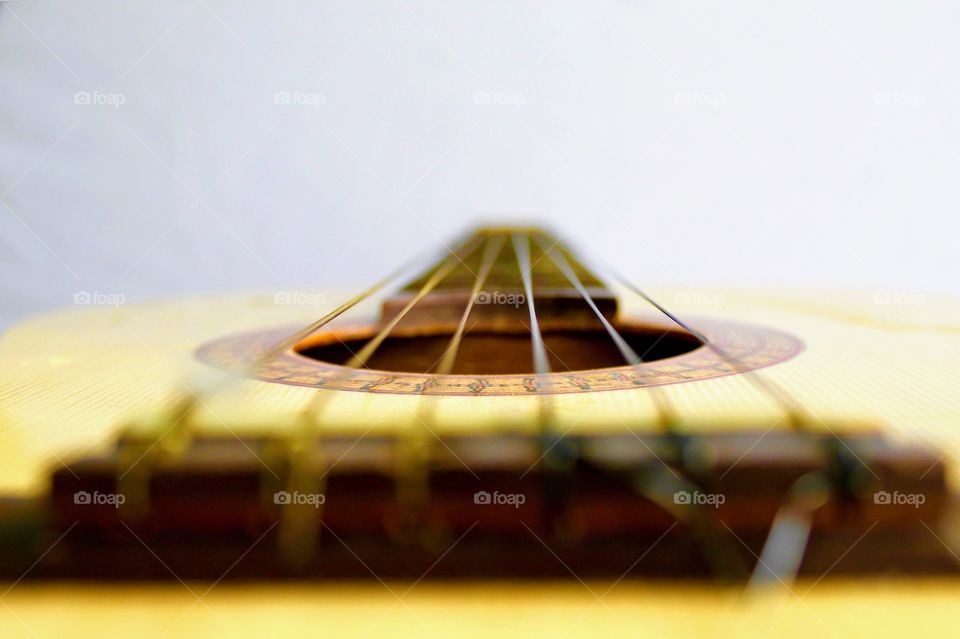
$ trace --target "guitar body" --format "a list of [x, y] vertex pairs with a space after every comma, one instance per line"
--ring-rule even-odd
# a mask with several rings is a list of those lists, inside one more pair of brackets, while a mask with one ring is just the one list
[[[669, 636], [727, 632], [805, 636], [818, 624], [845, 636], [932, 635], [948, 631], [942, 605], [957, 602], [952, 497], [960, 455], [960, 303], [954, 300], [883, 293], [650, 288], [647, 292], [683, 321], [681, 326], [626, 289], [586, 285], [596, 302], [597, 321], [560, 288], [544, 298], [539, 318], [548, 370], [529, 368], [538, 348], [519, 336], [529, 328], [521, 289], [494, 290], [459, 343], [459, 359], [442, 374], [432, 373], [457, 325], [463, 286], [438, 291], [408, 315], [431, 272], [387, 301], [369, 301], [284, 349], [284, 339], [348, 296], [338, 291], [298, 291], [79, 307], [38, 317], [13, 328], [0, 340], [0, 430], [5, 462], [0, 471], [5, 537], [14, 549], [0, 566], [10, 584], [3, 636], [135, 634], [146, 621], [159, 637], [218, 632], [245, 638], [269, 632], [267, 617], [297, 635], [322, 626], [327, 633], [413, 635], [494, 636], [506, 630], [541, 635], [636, 636], [638, 628]], [[713, 551], [725, 547], [748, 567], [755, 564], [775, 523], [803, 514], [781, 506], [835, 458], [870, 468], [863, 481], [849, 479], [809, 511], [810, 542], [795, 581], [745, 598]], [[608, 327], [641, 361], [625, 365], [604, 337]], [[124, 501], [90, 508], [80, 495], [124, 495]], [[364, 352], [386, 326], [389, 334], [374, 354]], [[189, 413], [170, 408], [189, 395]], [[295, 502], [299, 490], [320, 500]], [[702, 582], [717, 570], [719, 586]], [[249, 579], [280, 580], [266, 588]]]
[[[320, 314], [319, 300], [343, 300], [344, 291], [309, 291], [311, 304], [277, 304], [274, 293], [166, 300], [115, 307], [80, 307], [38, 317], [9, 330], [0, 343], [5, 445], [11, 463], [0, 469], [4, 491], [42, 493], [56, 455], [65, 459], [111, 446], [121, 426], [145, 413], [145, 407], [161, 408], [190, 378], [219, 379], [225, 369], [202, 362], [198, 352], [229, 337], [243, 336], [242, 345], [252, 348], [257, 336], [294, 330]], [[696, 324], [712, 323], [760, 330], [742, 332], [743, 339], [776, 341], [762, 374], [790, 386], [811, 412], [840, 433], [853, 429], [879, 429], [897, 439], [930, 446], [954, 460], [960, 455], [960, 392], [956, 380], [960, 349], [960, 302], [927, 295], [921, 304], [881, 304], [874, 292], [799, 292], [653, 288], [650, 292]], [[736, 374], [659, 386], [679, 405], [690, 429], [753, 429], [780, 419], [783, 412]], [[643, 393], [627, 388], [618, 390], [586, 390], [555, 395], [560, 429], [586, 433], [656, 430], [653, 402]], [[237, 434], [284, 428], [315, 392], [311, 385], [243, 380], [208, 402]], [[441, 397], [439, 432], [478, 433], [529, 428], [529, 416], [538, 411], [539, 396], [523, 392], [521, 380], [505, 394], [468, 393]], [[338, 391], [329, 405], [331, 428], [339, 433], [381, 432], [408, 427], [424, 396], [412, 393]], [[624, 298], [623, 315], [645, 319], [653, 326], [668, 327], [642, 301]], [[226, 429], [203, 409], [197, 415], [198, 428], [221, 432]], [[376, 323], [377, 307], [363, 308], [350, 326]]]

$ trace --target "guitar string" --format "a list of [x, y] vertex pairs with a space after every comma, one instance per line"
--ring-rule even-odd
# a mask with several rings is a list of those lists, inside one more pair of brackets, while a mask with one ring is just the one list
[[[397, 324], [458, 264], [471, 255], [476, 248], [481, 238], [473, 238], [452, 251], [450, 255], [421, 287], [411, 300], [404, 306], [394, 319], [382, 328], [375, 337], [369, 340], [361, 352], [353, 356], [336, 375], [329, 379], [325, 385], [329, 387], [331, 382], [335, 383], [349, 375], [357, 368], [364, 366], [375, 351], [389, 335]], [[317, 414], [330, 394], [317, 392], [313, 396], [310, 403], [305, 407], [303, 414], [309, 417]]]
[[[517, 233], [512, 238], [517, 262], [520, 267], [523, 278], [524, 289], [530, 301], [531, 336], [533, 345], [535, 371], [541, 380], [550, 372], [549, 362], [535, 309], [534, 296], [530, 263], [529, 239], [526, 235], [521, 239]], [[327, 315], [281, 342], [282, 347], [275, 348], [265, 354], [256, 364], [261, 365], [293, 344], [309, 336], [340, 315], [377, 292], [398, 276], [408, 267], [408, 263], [362, 293], [355, 296]], [[348, 367], [364, 366], [378, 347], [415, 304], [423, 299], [453, 268], [444, 268], [434, 274], [404, 310], [389, 324], [357, 355], [348, 363]], [[736, 360], [722, 349], [709, 341], [647, 295], [641, 290], [622, 278], [618, 278], [625, 285], [643, 298], [683, 328], [711, 347], [724, 359], [736, 365]], [[775, 384], [768, 385], [759, 380], [761, 388], [774, 397], [781, 397], [780, 402], [788, 406], [788, 412], [793, 415], [796, 409], [792, 402], [784, 402], [785, 391], [778, 392], [769, 388]], [[619, 340], [611, 332], [611, 337], [627, 358], [641, 361], [620, 336]], [[612, 328], [589, 298], [588, 302], [604, 323], [609, 333]], [[447, 355], [452, 355], [450, 369], [460, 340], [455, 337], [456, 341], [448, 349]], [[474, 295], [467, 305], [458, 334], [462, 337], [462, 327], [472, 305]], [[584, 288], [580, 282], [578, 290]], [[475, 293], [477, 286], [483, 285], [475, 283]], [[624, 352], [623, 345], [628, 349]]]
[[561, 433], [555, 431], [555, 401], [549, 389], [551, 369], [541, 328], [537, 314], [530, 250], [530, 232], [524, 234], [514, 233], [512, 239], [517, 266], [520, 271], [528, 309], [535, 378], [535, 386], [530, 390], [537, 393], [539, 443], [540, 455], [533, 465], [520, 475], [521, 480], [539, 464], [542, 468], [540, 478], [543, 494], [544, 522], [563, 538], [576, 534], [577, 525], [568, 518], [570, 498], [575, 489], [574, 482], [576, 465], [579, 458], [579, 449], [576, 443], [566, 438], [570, 428]]
[[266, 365], [269, 361], [298, 343], [309, 337], [337, 318], [380, 291], [436, 250], [428, 249], [415, 256], [366, 289], [349, 299], [333, 310], [289, 336], [261, 355], [252, 366], [254, 372]]
[[[426, 395], [419, 400], [414, 416], [417, 421], [399, 441], [395, 463], [397, 499], [402, 506], [400, 510], [406, 515], [408, 525], [413, 529], [417, 524], [417, 517], [429, 500], [431, 442], [429, 435], [443, 443], [437, 435], [433, 424], [438, 398], [427, 394], [432, 377], [425, 379], [420, 391]], [[439, 375], [448, 375], [455, 361], [445, 356], [452, 353], [454, 358], [477, 293], [484, 282], [502, 243], [491, 242], [488, 235], [483, 242], [484, 249], [479, 270], [475, 275], [471, 293], [455, 332], [441, 361]], [[425, 287], [424, 296], [433, 289]], [[453, 450], [446, 448], [462, 463]], [[464, 464], [465, 468], [473, 475], [473, 470]]]
[[640, 297], [682, 328], [698, 339], [708, 348], [714, 351], [722, 360], [756, 389], [770, 398], [784, 410], [785, 418], [794, 430], [803, 430], [808, 429], [812, 421], [812, 415], [799, 399], [778, 383], [755, 370], [748, 369], [725, 349], [709, 339], [651, 297], [647, 293], [624, 277], [618, 272], [608, 267], [616, 280], [629, 290]]
[[485, 282], [494, 265], [496, 259], [506, 241], [506, 236], [498, 235], [495, 240], [488, 242], [484, 252], [478, 272], [467, 303], [454, 334], [437, 370], [438, 375], [447, 375], [452, 372], [454, 364], [469, 316]]
[[[702, 554], [717, 576], [721, 578], [738, 578], [746, 574], [746, 570], [738, 559], [733, 540], [722, 534], [715, 518], [710, 516], [705, 507], [693, 505], [685, 506], [676, 503], [675, 495], [682, 490], [691, 493], [699, 489], [699, 485], [688, 475], [689, 471], [685, 464], [681, 464], [681, 476], [677, 475], [670, 466], [658, 458], [665, 468], [657, 468], [652, 477], [641, 475], [635, 478], [632, 483], [639, 492], [656, 503], [688, 525], [700, 547]], [[536, 241], [555, 265], [566, 277], [597, 317], [629, 366], [636, 368], [643, 364], [643, 360], [628, 343], [599, 309], [590, 293], [565, 257], [538, 237]], [[680, 435], [675, 431], [676, 413], [668, 396], [656, 387], [649, 387], [649, 391], [654, 402], [662, 428], [669, 435]], [[683, 439], [679, 439], [677, 447], [681, 461], [683, 457]]]
[[515, 255], [527, 301], [533, 354], [533, 362], [535, 374], [540, 377], [550, 374], [550, 367], [535, 307], [535, 300], [532, 281], [529, 239], [527, 234], [512, 233], [511, 237]]
[[365, 367], [368, 360], [392, 331], [420, 301], [430, 293], [446, 276], [462, 263], [464, 258], [469, 257], [483, 239], [479, 236], [468, 242], [464, 248], [466, 252], [463, 258], [459, 258], [455, 252], [428, 279], [417, 293], [395, 317], [345, 365], [349, 368]]
[[[314, 475], [308, 466], [312, 446], [320, 447], [322, 443], [316, 438], [320, 415], [334, 394], [318, 389], [301, 413], [301, 427], [291, 452], [291, 462], [287, 487], [291, 493], [302, 487], [313, 489], [315, 481], [317, 491], [322, 492], [326, 471], [321, 475]], [[363, 357], [356, 355], [326, 383], [335, 384], [366, 363], [399, 322], [404, 317], [459, 264], [476, 250], [481, 238], [474, 237], [461, 245], [439, 266], [398, 314], [394, 321], [389, 322], [362, 348]], [[317, 533], [322, 516], [321, 508], [289, 508], [282, 512], [278, 536], [278, 542], [281, 552], [287, 561], [295, 565], [303, 565], [311, 559], [316, 547], [312, 540]], [[354, 446], [369, 432], [371, 426], [355, 441]]]
[[[135, 442], [121, 443], [118, 455], [134, 460], [126, 469], [118, 479], [124, 494], [139, 495], [140, 499], [134, 498], [129, 499], [131, 511], [138, 506], [147, 507], [146, 490], [152, 471], [151, 458], [163, 451], [176, 452], [185, 450], [193, 431], [192, 416], [205, 397], [224, 390], [239, 378], [239, 374], [217, 381], [214, 387], [187, 391], [171, 402], [173, 408], [165, 418], [165, 423], [170, 424], [153, 445], [146, 446]], [[353, 297], [319, 320], [298, 331], [281, 342], [284, 350], [298, 341], [312, 334], [334, 319], [370, 297], [436, 250], [431, 248], [422, 252], [396, 269], [387, 276]], [[258, 358], [250, 368], [253, 372], [265, 365], [281, 350], [276, 346]], [[471, 241], [460, 239], [457, 251], [463, 251]], [[303, 441], [297, 441], [290, 453], [295, 458], [297, 448], [302, 448]], [[297, 473], [291, 472], [291, 484], [296, 481]], [[452, 252], [448, 262], [458, 258], [456, 252]], [[306, 410], [308, 422], [312, 401]], [[274, 474], [272, 470], [261, 461], [267, 470]], [[132, 471], [135, 467], [142, 470]], [[349, 368], [343, 374], [349, 373]]]
[[[831, 479], [832, 465], [846, 466], [845, 473], [850, 473], [849, 467], [854, 463], [838, 447], [821, 443], [826, 449], [828, 460], [826, 467], [801, 476], [793, 485], [784, 498], [772, 522], [762, 549], [747, 585], [750, 592], [762, 590], [772, 583], [787, 585], [793, 582], [799, 572], [812, 529], [814, 514], [837, 488]], [[811, 425], [813, 415], [798, 398], [781, 385], [754, 370], [737, 369], [740, 364], [727, 350], [710, 341], [616, 271], [608, 267], [608, 269], [621, 284], [656, 308], [670, 319], [702, 341], [759, 391], [765, 393], [782, 406], [794, 432], [802, 432], [817, 436]], [[873, 475], [872, 470], [847, 447], [858, 463]], [[840, 438], [834, 434], [835, 439], [845, 446]]]
[[[543, 239], [537, 236], [536, 241], [555, 265], [556, 265], [578, 292], [595, 314], [629, 366], [636, 368], [644, 361], [628, 343], [603, 314], [597, 306], [593, 298], [565, 257], [561, 253], [557, 252], [555, 246], [548, 246]], [[649, 388], [650, 395], [659, 416], [659, 420], [664, 430], [671, 431], [675, 423], [677, 413], [666, 393], [654, 386]]]
[[[248, 373], [254, 375], [278, 355], [322, 328], [330, 322], [377, 293], [430, 255], [438, 251], [433, 248], [427, 248], [360, 293], [354, 296], [318, 320], [297, 331], [255, 358], [249, 366], [244, 367]], [[237, 372], [226, 374], [208, 388], [186, 389], [181, 392], [182, 397], [172, 399], [168, 403], [172, 408], [165, 417], [165, 423], [169, 425], [166, 431], [159, 436], [161, 440], [176, 439], [175, 446], [185, 439], [189, 438], [192, 431], [191, 417], [205, 398], [224, 391], [243, 377]], [[147, 454], [137, 457], [136, 465]]]
[[[748, 590], [757, 591], [774, 581], [784, 584], [795, 579], [801, 565], [812, 527], [814, 512], [828, 500], [830, 481], [829, 468], [809, 473], [797, 480], [775, 515], [760, 555], [748, 582]], [[738, 362], [726, 351], [710, 341], [648, 295], [612, 269], [608, 269], [626, 286], [713, 350], [736, 371], [748, 378], [756, 389], [769, 395], [786, 410], [784, 415], [790, 417], [794, 430], [805, 430], [809, 416], [802, 404], [791, 394], [771, 380], [755, 375], [747, 375], [750, 371], [737, 370]], [[705, 535], [702, 539], [705, 550], [711, 550], [727, 540]], [[571, 282], [583, 295], [585, 288], [567, 275]], [[827, 451], [831, 461], [838, 456], [835, 448]], [[728, 562], [722, 561], [716, 564], [719, 568], [729, 567]], [[573, 269], [565, 269], [555, 260], [553, 261], [566, 274]], [[618, 347], [625, 342], [613, 338]], [[598, 311], [595, 304], [590, 304], [594, 311]], [[713, 558], [715, 551], [707, 558]]]
[[[511, 237], [516, 263], [519, 270], [527, 302], [535, 379], [537, 391], [548, 386], [551, 370], [541, 329], [536, 310], [529, 242], [529, 233], [512, 233]], [[553, 465], [548, 457], [554, 449], [561, 439], [551, 434], [554, 408], [554, 403], [551, 394], [538, 394], [538, 406], [537, 429], [544, 440], [541, 445], [542, 451], [541, 458], [547, 467]]]
[[[415, 421], [405, 437], [399, 441], [395, 462], [397, 499], [406, 518], [404, 522], [410, 528], [400, 532], [409, 534], [418, 524], [419, 515], [429, 500], [431, 463], [433, 444], [431, 437], [435, 439], [473, 476], [477, 477], [476, 473], [437, 435], [435, 421], [439, 397], [429, 394], [430, 385], [452, 372], [469, 316], [479, 293], [486, 280], [505, 241], [502, 236], [492, 239], [488, 235], [468, 299], [453, 335], [439, 362], [434, 377], [428, 377], [420, 387], [422, 395], [414, 415]], [[431, 367], [424, 372], [429, 375]]]
[[[125, 469], [117, 478], [126, 494], [139, 495], [140, 499], [131, 498], [129, 510], [146, 503], [146, 484], [150, 479], [152, 457], [164, 451], [173, 452], [184, 450], [193, 434], [193, 418], [197, 409], [205, 398], [224, 391], [243, 377], [239, 373], [225, 374], [209, 388], [186, 388], [168, 403], [167, 413], [164, 417], [164, 429], [153, 443], [148, 445], [140, 442], [121, 442], [118, 454], [121, 458], [132, 460], [130, 464], [120, 464]], [[375, 294], [435, 250], [428, 249], [415, 256], [365, 290], [351, 298], [323, 317], [296, 332], [256, 358], [252, 364], [246, 367], [248, 373], [254, 374], [263, 368], [276, 356], [314, 333], [333, 320]], [[135, 467], [142, 469], [134, 472]]]

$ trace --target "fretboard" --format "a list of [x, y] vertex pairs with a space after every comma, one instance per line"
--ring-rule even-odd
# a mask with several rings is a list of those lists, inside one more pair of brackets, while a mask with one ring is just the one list
[[537, 228], [485, 227], [475, 231], [384, 303], [382, 320], [387, 322], [403, 309], [425, 287], [431, 290], [404, 319], [403, 325], [456, 323], [469, 299], [475, 299], [471, 314], [472, 324], [522, 329], [529, 323], [528, 295], [517, 250], [518, 242], [529, 251], [529, 282], [537, 316], [544, 327], [562, 323], [566, 327], [594, 327], [599, 321], [585, 299], [589, 297], [605, 317], [611, 319], [616, 315], [617, 303], [610, 289], [552, 234]]

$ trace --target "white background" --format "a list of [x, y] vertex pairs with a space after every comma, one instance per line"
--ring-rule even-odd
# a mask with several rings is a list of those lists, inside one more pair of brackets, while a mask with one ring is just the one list
[[230, 289], [351, 286], [368, 282], [419, 248], [448, 238], [478, 219], [541, 221], [572, 237], [643, 284], [840, 287], [960, 292], [960, 260], [956, 259], [960, 184], [960, 95], [958, 10], [940, 2], [541, 2], [394, 2], [48, 1], [0, 2], [0, 327], [39, 310], [70, 304], [78, 291], [141, 297]]

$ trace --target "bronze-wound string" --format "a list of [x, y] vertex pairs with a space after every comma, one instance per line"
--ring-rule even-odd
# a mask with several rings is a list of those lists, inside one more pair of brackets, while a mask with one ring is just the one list
[[[462, 337], [466, 329], [467, 322], [476, 300], [505, 242], [505, 237], [497, 236], [486, 240], [479, 268], [475, 276], [470, 295], [453, 334], [444, 353], [436, 367], [424, 371], [425, 375], [431, 373], [443, 377], [451, 374], [453, 370]], [[429, 394], [429, 389], [425, 386], [422, 390], [425, 397], [419, 404], [417, 415], [425, 426], [431, 430], [436, 404], [436, 397]]]
[[[417, 422], [403, 440], [403, 445], [398, 454], [397, 480], [398, 484], [398, 499], [407, 505], [411, 514], [411, 525], [415, 524], [416, 514], [429, 499], [429, 472], [433, 439], [440, 440], [435, 427], [436, 414], [439, 398], [430, 394], [430, 380], [435, 378], [429, 378], [420, 389], [423, 395], [418, 404], [415, 416]], [[486, 237], [479, 267], [476, 273], [469, 297], [450, 341], [435, 369], [431, 367], [423, 373], [442, 377], [452, 373], [462, 337], [475, 302], [505, 242], [504, 236]], [[468, 472], [476, 476], [472, 469], [457, 458]]]
[[468, 301], [448, 346], [435, 372], [440, 375], [448, 375], [452, 372], [469, 316], [492, 268], [506, 240], [505, 236], [500, 235], [489, 240], [485, 247], [481, 262]]
[[[419, 253], [384, 277], [319, 319], [294, 333], [256, 357], [252, 363], [244, 367], [247, 374], [254, 374], [264, 367], [275, 357], [322, 328], [335, 319], [385, 288], [432, 254], [437, 253], [437, 249], [431, 247]], [[192, 416], [203, 400], [225, 390], [243, 377], [238, 373], [225, 374], [208, 388], [198, 388], [186, 387], [179, 395], [167, 403], [171, 407], [164, 419], [168, 429], [159, 436], [165, 441], [170, 435], [179, 445], [192, 436]], [[460, 240], [456, 243], [462, 247], [466, 240]]]
[[[481, 238], [475, 237], [456, 248], [441, 264], [434, 273], [421, 287], [411, 300], [405, 305], [394, 319], [386, 325], [370, 340], [365, 345], [361, 352], [357, 354], [330, 378], [325, 385], [330, 386], [350, 375], [356, 368], [365, 367], [366, 363], [376, 350], [389, 335], [400, 320], [404, 317], [448, 274], [452, 271], [455, 266], [473, 253], [476, 249]], [[310, 418], [317, 415], [325, 402], [330, 397], [330, 393], [318, 392], [325, 390], [321, 388], [313, 396], [310, 401], [304, 409], [302, 414], [306, 417], [308, 422], [313, 422]]]
[[484, 239], [478, 236], [469, 241], [463, 248], [464, 253], [463, 257], [458, 256], [456, 252], [449, 256], [445, 261], [427, 280], [415, 295], [390, 322], [356, 354], [351, 359], [346, 365], [349, 368], [356, 368], [365, 367], [367, 362], [377, 349], [393, 330], [420, 301], [425, 297], [448, 275], [471, 254]]
[[[301, 413], [301, 428], [293, 446], [287, 490], [292, 493], [303, 488], [321, 490], [325, 475], [316, 476], [308, 464], [311, 453], [321, 444], [316, 437], [321, 414], [334, 394], [318, 389]], [[391, 322], [386, 325], [340, 370], [329, 380], [335, 383], [349, 375], [358, 367], [365, 367], [366, 363], [401, 320], [460, 263], [475, 251], [481, 239], [476, 237], [467, 241], [453, 251]], [[313, 540], [317, 533], [322, 516], [320, 508], [288, 508], [282, 513], [278, 537], [281, 552], [288, 562], [297, 565], [306, 564], [312, 557], [315, 546]], [[401, 469], [397, 472], [402, 484], [405, 476], [417, 474], [416, 469]], [[366, 436], [365, 431], [356, 441]]]
[[435, 252], [435, 249], [428, 249], [413, 257], [367, 288], [347, 300], [327, 314], [292, 334], [260, 355], [250, 367], [255, 372], [267, 364], [274, 358], [315, 333], [334, 320], [388, 286], [425, 259], [429, 255]]
[[[327, 384], [334, 383], [350, 375], [356, 368], [363, 367], [379, 346], [386, 339], [398, 322], [410, 312], [418, 302], [422, 300], [454, 267], [464, 259], [470, 256], [476, 248], [481, 238], [474, 238], [454, 250], [427, 281], [423, 284], [418, 292], [404, 307], [398, 314], [396, 319], [386, 325], [361, 349], [361, 353], [354, 355], [348, 363], [331, 377]], [[315, 424], [318, 415], [331, 393], [322, 392], [322, 387], [313, 396], [302, 412], [307, 424]], [[308, 439], [313, 439], [313, 431], [311, 427], [308, 433], [303, 434]]]

